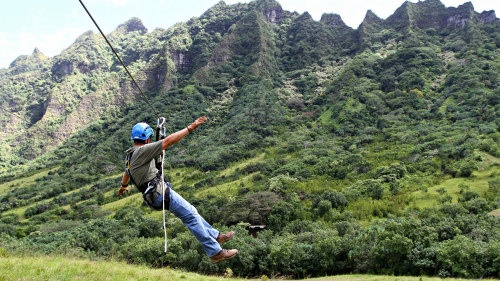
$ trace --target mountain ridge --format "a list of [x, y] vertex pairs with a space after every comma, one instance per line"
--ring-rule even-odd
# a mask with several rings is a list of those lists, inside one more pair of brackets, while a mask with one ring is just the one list
[[[298, 49], [294, 42], [286, 43], [287, 39], [282, 42], [291, 46], [291, 48], [281, 50], [281, 54], [293, 54], [293, 58], [298, 61], [285, 63], [291, 69], [300, 65], [299, 61], [309, 58], [316, 60], [323, 56], [346, 51], [345, 47], [351, 48], [351, 52], [364, 48], [372, 36], [383, 29], [390, 28], [397, 30], [403, 30], [412, 26], [424, 28], [434, 27], [443, 28], [449, 27], [464, 28], [467, 22], [477, 20], [482, 23], [498, 23], [498, 19], [493, 11], [477, 13], [470, 2], [462, 4], [457, 8], [447, 8], [438, 0], [429, 0], [416, 3], [406, 2], [384, 21], [369, 10], [365, 18], [356, 31], [344, 25], [340, 16], [329, 16], [325, 14], [319, 22], [314, 21], [307, 12], [296, 17], [292, 16], [293, 21], [299, 21], [309, 22], [310, 28], [317, 28], [318, 23], [324, 22], [333, 29], [323, 34], [315, 43], [318, 49]], [[15, 60], [6, 72], [14, 75], [26, 70], [21, 70], [21, 61], [30, 60], [35, 60], [45, 64], [52, 64], [51, 71], [57, 81], [77, 71], [82, 74], [98, 71], [105, 71], [120, 72], [120, 67], [114, 59], [99, 35], [88, 31], [79, 36], [74, 43], [59, 55], [51, 58], [39, 55], [39, 51], [33, 53], [30, 57], [22, 56]], [[175, 85], [174, 73], [190, 73], [195, 69], [205, 69], [205, 72], [226, 62], [236, 53], [230, 50], [236, 45], [230, 43], [231, 39], [217, 40], [206, 46], [215, 51], [209, 58], [201, 60], [193, 53], [194, 49], [189, 46], [196, 46], [196, 38], [193, 33], [184, 33], [182, 41], [178, 41], [177, 46], [167, 43], [164, 47], [169, 49], [170, 55], [166, 57], [168, 63], [162, 66], [150, 59], [152, 55], [157, 57], [161, 53], [158, 47], [152, 49], [153, 53], [147, 54], [146, 60], [150, 60], [148, 73], [161, 72], [153, 81], [152, 86], [162, 80], [163, 86], [157, 84], [156, 88], [167, 90]], [[228, 6], [222, 1], [200, 16], [200, 20], [211, 14], [211, 10], [224, 9], [235, 15], [237, 11], [243, 12], [255, 9], [270, 23], [274, 25], [280, 24], [283, 17], [288, 18], [292, 15], [282, 9], [280, 4], [276, 1], [259, 0], [245, 4], [240, 4]], [[123, 32], [130, 33], [137, 47], [141, 45], [136, 39], [141, 38], [149, 38], [156, 41], [147, 30], [138, 18], [131, 18], [110, 33], [110, 41], [116, 41], [115, 36]], [[69, 110], [67, 114], [71, 113], [73, 107], [59, 106], [60, 102], [55, 99], [50, 102], [46, 102], [36, 110], [38, 116], [46, 109], [49, 117], [63, 114], [65, 117], [65, 111]], [[264, 64], [269, 69], [270, 73], [276, 73], [276, 69], [284, 67], [271, 62], [274, 55], [270, 54], [265, 60], [259, 59], [257, 70]], [[128, 64], [140, 58], [135, 54], [132, 48], [127, 48], [132, 51], [121, 52], [123, 60]], [[76, 131], [74, 129], [70, 130], [64, 129], [63, 131], [59, 130], [58, 134], [65, 136], [56, 141], [56, 145]], [[118, 86], [124, 91], [130, 93], [124, 95], [121, 100], [129, 99], [134, 88]], [[303, 30], [307, 24], [294, 30], [293, 24], [291, 30], [296, 34], [307, 34], [311, 31]], [[294, 41], [311, 43], [312, 38], [299, 38], [295, 37]], [[77, 125], [63, 125], [62, 128], [85, 126], [90, 120]], [[421, 18], [420, 14], [428, 12], [432, 13], [431, 22], [428, 21], [429, 17]], [[31, 130], [38, 131], [48, 131], [43, 125]], [[21, 153], [32, 158], [41, 153]], [[124, 48], [118, 40], [116, 46], [119, 52]], [[38, 117], [25, 116], [35, 122], [42, 119]], [[85, 104], [79, 112], [88, 111], [89, 106]], [[100, 104], [94, 99], [94, 105], [103, 108], [108, 107]], [[352, 43], [361, 39], [359, 47], [355, 47]], [[77, 119], [72, 118], [67, 124], [78, 123]], [[84, 93], [69, 96], [79, 99], [79, 95], [87, 95]], [[226, 23], [221, 31], [225, 32], [229, 29]], [[95, 46], [90, 49], [92, 56], [87, 56], [89, 46]], [[49, 145], [47, 149], [41, 148], [41, 152], [50, 151]], [[165, 31], [159, 31], [160, 37], [164, 37]], [[3, 125], [7, 121], [14, 121], [14, 119], [3, 119]], [[16, 147], [19, 140], [10, 143]], [[198, 77], [205, 76], [196, 70]], [[55, 98], [57, 90], [50, 95]], [[271, 44], [265, 49], [274, 49]], [[5, 134], [0, 139], [5, 142]], [[312, 31], [320, 34], [325, 31]], [[123, 102], [118, 101], [117, 105], [123, 105]], [[46, 135], [42, 138], [50, 138], [50, 135]], [[239, 15], [232, 19], [239, 19]], [[344, 46], [337, 42], [344, 42]], [[194, 18], [190, 22], [198, 20]], [[224, 39], [226, 34], [222, 32]], [[223, 45], [216, 47], [218, 43]], [[42, 68], [41, 64], [36, 68]], [[33, 138], [33, 134], [27, 133]], [[235, 22], [231, 24], [239, 25]], [[422, 25], [423, 21], [427, 25]], [[15, 126], [19, 129], [23, 127]]]

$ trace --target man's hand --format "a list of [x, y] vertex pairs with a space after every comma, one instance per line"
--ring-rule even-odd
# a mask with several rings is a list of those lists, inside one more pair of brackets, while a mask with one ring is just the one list
[[207, 119], [207, 117], [205, 116], [201, 116], [203, 117], [199, 117], [197, 120], [196, 119], [194, 123], [198, 125], [196, 126], [206, 123]]
[[125, 187], [121, 187], [118, 192], [117, 195], [119, 197], [125, 193], [125, 190], [128, 194], [130, 192], [129, 187], [123, 188]]
[[200, 125], [206, 123], [207, 119], [207, 117], [203, 116], [201, 117], [200, 117], [193, 122], [193, 123], [188, 126], [188, 130], [191, 131], [192, 131], [198, 127]]

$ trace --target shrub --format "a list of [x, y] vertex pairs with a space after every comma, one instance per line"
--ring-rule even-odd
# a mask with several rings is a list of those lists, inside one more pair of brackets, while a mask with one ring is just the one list
[[465, 236], [459, 235], [454, 238], [455, 239], [443, 241], [438, 247], [436, 253], [436, 260], [439, 270], [440, 268], [439, 275], [442, 277], [451, 276], [455, 276], [467, 278], [480, 278], [486, 275], [486, 270], [484, 266], [486, 256], [487, 246], [485, 242], [471, 240]]

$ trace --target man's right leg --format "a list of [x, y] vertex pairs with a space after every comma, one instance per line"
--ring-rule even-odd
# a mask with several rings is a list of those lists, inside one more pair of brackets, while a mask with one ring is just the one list
[[170, 201], [169, 210], [175, 215], [180, 218], [183, 223], [188, 227], [193, 235], [198, 239], [206, 253], [211, 259], [211, 263], [217, 263], [221, 261], [233, 258], [237, 255], [238, 251], [234, 249], [230, 250], [223, 250], [220, 245], [220, 243], [212, 235], [218, 235], [219, 232], [211, 227], [198, 213], [195, 207], [188, 202], [181, 196], [171, 189], [170, 190]]
[[204, 218], [200, 216], [203, 223], [210, 234], [213, 238], [216, 238], [216, 241], [222, 246], [223, 243], [229, 241], [233, 237], [235, 233], [232, 231], [228, 232], [224, 234], [221, 233], [217, 230], [212, 227]]
[[175, 190], [170, 189], [170, 201], [169, 210], [183, 222], [183, 224], [187, 226], [191, 232], [198, 240], [201, 243], [204, 250], [209, 257], [215, 256], [217, 254], [222, 251], [221, 247], [214, 237], [213, 238], [208, 229], [206, 228], [202, 218], [198, 213], [195, 207], [188, 202], [181, 196], [174, 191]]

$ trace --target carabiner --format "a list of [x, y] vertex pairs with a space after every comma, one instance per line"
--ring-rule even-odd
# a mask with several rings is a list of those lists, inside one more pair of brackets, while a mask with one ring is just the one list
[[160, 137], [166, 137], [166, 127], [165, 125], [166, 121], [165, 117], [159, 117], [157, 121], [157, 130], [159, 133]]

